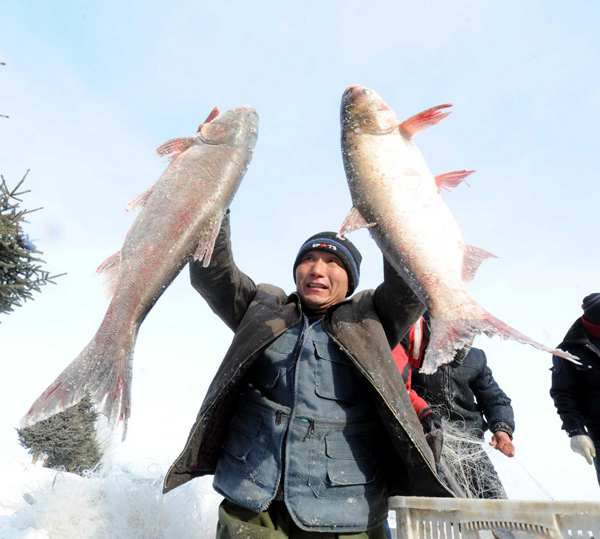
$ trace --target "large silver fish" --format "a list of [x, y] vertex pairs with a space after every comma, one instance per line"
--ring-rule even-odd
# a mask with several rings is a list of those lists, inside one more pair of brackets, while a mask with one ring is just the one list
[[439, 191], [454, 187], [473, 171], [461, 171], [433, 176], [412, 137], [416, 133], [440, 121], [450, 113], [443, 111], [452, 105], [441, 105], [418, 114], [401, 123], [394, 112], [375, 91], [355, 85], [347, 88], [343, 95], [341, 107], [342, 143], [343, 161], [354, 205], [341, 228], [340, 235], [362, 227], [369, 227], [372, 236], [385, 256], [427, 306], [431, 319], [431, 335], [422, 370], [431, 374], [441, 365], [452, 361], [455, 350], [463, 347], [477, 334], [495, 335], [515, 340], [572, 360], [577, 358], [567, 353], [549, 348], [516, 331], [484, 310], [466, 291], [463, 282], [471, 280], [483, 260], [494, 255], [464, 243], [460, 229]]
[[208, 266], [222, 219], [250, 163], [258, 133], [258, 114], [251, 106], [240, 106], [220, 114], [216, 107], [199, 129], [195, 136], [169, 140], [158, 148], [158, 155], [171, 155], [172, 161], [155, 185], [139, 195], [127, 205], [127, 209], [143, 208], [126, 236], [122, 249], [103, 263], [97, 270], [105, 276], [105, 292], [112, 300], [96, 335], [82, 352], [38, 398], [21, 422], [22, 426], [30, 425], [75, 404], [89, 392], [113, 428], [118, 421], [123, 421], [123, 439], [125, 438], [130, 409], [133, 350], [140, 325], [154, 304], [192, 256]]

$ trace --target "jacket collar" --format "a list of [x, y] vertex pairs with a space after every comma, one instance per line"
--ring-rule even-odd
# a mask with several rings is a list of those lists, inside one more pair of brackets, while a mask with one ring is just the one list
[[578, 318], [573, 324], [567, 333], [564, 339], [564, 342], [568, 342], [583, 345], [591, 343], [589, 337], [583, 325], [581, 318]]
[[[568, 331], [563, 341], [563, 343], [573, 344], [583, 346], [591, 350], [600, 358], [600, 346], [598, 346], [598, 339], [591, 339], [587, 332], [586, 332], [581, 318], [578, 318]], [[560, 348], [562, 344], [558, 346]]]
[[[292, 292], [287, 296], [286, 303], [296, 303], [300, 308], [303, 313], [304, 311], [302, 308], [301, 298], [297, 292]], [[326, 315], [329, 314], [340, 305], [345, 304], [351, 302], [352, 297], [348, 297], [326, 309], [327, 311]]]

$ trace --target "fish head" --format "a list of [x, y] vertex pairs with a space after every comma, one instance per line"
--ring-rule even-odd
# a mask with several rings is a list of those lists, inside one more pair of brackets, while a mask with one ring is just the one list
[[250, 146], [254, 147], [258, 134], [258, 113], [254, 108], [248, 105], [243, 105], [228, 110], [220, 114], [201, 125], [196, 136], [204, 143], [214, 145], [243, 146]]
[[399, 123], [395, 113], [375, 91], [359, 85], [351, 85], [345, 91], [342, 98], [341, 109], [341, 116], [342, 128], [344, 132], [353, 132], [357, 134], [363, 133], [371, 135], [384, 135], [398, 130]]

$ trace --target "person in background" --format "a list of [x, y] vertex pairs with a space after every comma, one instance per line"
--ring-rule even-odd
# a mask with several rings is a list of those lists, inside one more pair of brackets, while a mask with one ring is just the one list
[[409, 359], [407, 352], [403, 346], [400, 344], [393, 349], [392, 354], [397, 367], [403, 378], [410, 400], [421, 423], [427, 441], [433, 453], [436, 464], [440, 462], [443, 448], [443, 436], [442, 423], [439, 417], [429, 405], [412, 387], [412, 375], [414, 366]]
[[583, 315], [575, 321], [557, 348], [571, 353], [579, 358], [581, 365], [577, 365], [553, 355], [552, 379], [550, 393], [562, 422], [562, 428], [569, 435], [571, 449], [584, 457], [589, 464], [594, 463], [598, 480], [600, 484], [600, 464], [597, 456], [600, 449], [600, 293], [592, 293], [584, 298], [582, 303]]
[[[411, 329], [400, 345], [405, 353], [412, 368], [412, 390], [435, 409], [435, 413], [444, 417], [469, 435], [483, 440], [485, 431], [489, 429], [492, 433], [491, 445], [508, 457], [513, 457], [515, 453], [512, 437], [515, 427], [514, 416], [511, 401], [495, 380], [487, 363], [486, 355], [482, 350], [469, 346], [457, 351], [451, 364], [440, 367], [434, 374], [426, 375], [418, 371], [423, 361], [430, 335], [429, 320], [427, 312]], [[465, 473], [469, 494], [479, 498], [492, 498], [499, 499], [507, 497], [503, 487], [490, 459], [481, 446], [468, 444], [477, 466], [465, 468]], [[398, 353], [396, 348], [394, 354]]]
[[[422, 426], [427, 441], [432, 451], [436, 465], [438, 466], [441, 459], [443, 447], [443, 433], [441, 420], [427, 402], [412, 389], [412, 376], [413, 368], [409, 359], [406, 351], [403, 346], [399, 344], [392, 351], [392, 355], [398, 369], [402, 376], [412, 405]], [[392, 539], [392, 534], [387, 520], [384, 525], [385, 527], [386, 539]]]

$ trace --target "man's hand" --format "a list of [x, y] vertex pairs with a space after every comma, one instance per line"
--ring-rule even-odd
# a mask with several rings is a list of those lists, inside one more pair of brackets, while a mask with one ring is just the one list
[[515, 448], [513, 444], [510, 436], [505, 432], [499, 430], [494, 433], [490, 445], [494, 447], [505, 455], [512, 458], [515, 454]]
[[573, 451], [583, 456], [590, 465], [593, 463], [593, 458], [596, 457], [596, 452], [595, 447], [593, 442], [589, 436], [584, 434], [576, 435], [570, 438], [570, 446]]

